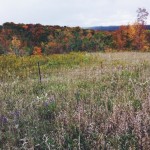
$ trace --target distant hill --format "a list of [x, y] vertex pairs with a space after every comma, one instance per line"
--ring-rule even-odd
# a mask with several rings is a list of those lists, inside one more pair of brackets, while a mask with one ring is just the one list
[[118, 30], [120, 26], [96, 26], [92, 27], [87, 28], [89, 29], [101, 31], [113, 31]]
[[[90, 29], [100, 31], [114, 31], [118, 30], [120, 26], [96, 26], [92, 27], [88, 27], [85, 29]], [[146, 25], [146, 29], [149, 30], [150, 30], [150, 25]]]

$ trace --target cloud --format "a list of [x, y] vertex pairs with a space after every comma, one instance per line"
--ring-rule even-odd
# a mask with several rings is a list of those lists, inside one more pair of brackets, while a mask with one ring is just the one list
[[[62, 0], [8, 0], [0, 0], [1, 1], [0, 10], [0, 23], [8, 22], [23, 23], [37, 23], [53, 25], [58, 25], [65, 26], [63, 25], [72, 26], [86, 26], [109, 25], [114, 25], [127, 24], [131, 22], [134, 22], [136, 18], [136, 10], [140, 7], [145, 7], [150, 13], [150, 9], [148, 6], [150, 5], [150, 1], [148, 0], [123, 0], [125, 1], [117, 0]], [[150, 21], [147, 22], [150, 24]]]

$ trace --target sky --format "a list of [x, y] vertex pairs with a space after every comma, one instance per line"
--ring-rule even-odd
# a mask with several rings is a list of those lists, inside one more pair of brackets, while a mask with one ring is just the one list
[[[2, 24], [6, 22], [23, 23], [27, 24], [32, 23], [34, 24], [39, 23], [45, 25], [52, 25], [69, 26], [71, 27], [76, 26], [85, 27], [98, 26], [121, 25], [125, 25], [131, 23], [133, 23], [136, 19], [137, 14], [136, 11], [139, 7], [144, 8], [150, 13], [150, 0], [0, 0], [0, 24]], [[150, 15], [147, 20], [147, 24], [150, 24]]]

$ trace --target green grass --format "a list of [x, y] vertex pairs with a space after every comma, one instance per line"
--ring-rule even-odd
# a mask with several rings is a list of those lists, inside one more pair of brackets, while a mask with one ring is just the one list
[[[150, 148], [150, 93], [149, 89], [150, 85], [149, 79], [150, 71], [150, 53], [140, 53], [126, 52], [124, 53], [75, 53], [60, 55], [23, 57], [9, 56], [0, 56], [0, 149], [73, 149], [93, 150], [106, 149], [118, 149], [122, 150], [135, 149], [144, 149], [146, 150]], [[37, 64], [38, 60], [40, 63], [42, 79], [42, 83], [39, 82], [38, 69]]]

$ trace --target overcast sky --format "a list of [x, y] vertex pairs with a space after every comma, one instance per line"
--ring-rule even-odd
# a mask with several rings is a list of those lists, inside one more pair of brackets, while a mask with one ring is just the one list
[[[139, 7], [144, 8], [146, 8], [149, 13], [150, 11], [150, 0], [0, 0], [0, 24], [3, 24], [4, 22], [25, 23], [38, 23], [46, 25], [75, 26], [87, 27], [92, 26], [98, 26], [119, 25], [126, 24], [134, 22], [136, 19], [136, 11]], [[149, 15], [147, 22], [149, 25], [150, 23], [150, 17]]]

